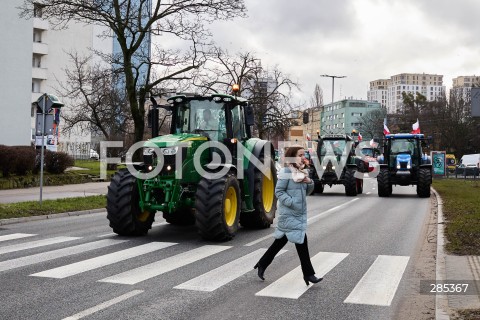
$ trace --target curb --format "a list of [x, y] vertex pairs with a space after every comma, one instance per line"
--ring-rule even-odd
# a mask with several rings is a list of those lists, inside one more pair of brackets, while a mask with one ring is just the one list
[[[442, 281], [446, 280], [446, 256], [444, 250], [444, 230], [443, 207], [443, 203], [442, 199], [435, 189], [432, 188], [433, 193], [434, 193], [437, 200], [437, 242], [436, 265], [436, 281]], [[435, 314], [435, 320], [450, 320], [448, 302], [448, 296], [444, 295], [435, 295], [435, 303], [436, 307]]]
[[0, 219], [0, 226], [5, 225], [27, 222], [32, 221], [42, 220], [58, 218], [70, 216], [77, 216], [95, 213], [103, 212], [107, 209], [103, 208], [98, 208], [100, 209], [93, 209], [80, 211], [66, 212], [54, 214], [34, 216], [24, 217], [5, 219]]

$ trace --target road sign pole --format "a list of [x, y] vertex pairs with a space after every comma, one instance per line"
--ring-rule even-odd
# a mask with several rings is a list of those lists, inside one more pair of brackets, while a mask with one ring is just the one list
[[43, 186], [43, 180], [44, 160], [44, 155], [45, 135], [45, 128], [46, 114], [45, 116], [46, 108], [46, 94], [44, 94], [43, 99], [42, 116], [43, 120], [42, 123], [42, 134], [41, 136], [42, 140], [41, 149], [40, 170], [40, 197], [39, 201], [41, 207], [42, 204]]

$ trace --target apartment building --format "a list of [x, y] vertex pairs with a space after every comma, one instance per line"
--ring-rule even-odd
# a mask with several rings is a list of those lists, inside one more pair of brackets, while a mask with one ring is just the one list
[[[362, 123], [361, 118], [369, 111], [381, 109], [382, 105], [378, 102], [373, 102], [364, 100], [347, 99], [325, 105], [321, 115], [321, 121], [320, 134], [351, 134], [352, 130], [356, 130], [356, 132], [362, 132]], [[363, 137], [366, 138], [373, 138], [371, 137]]]
[[476, 87], [480, 86], [480, 76], [476, 76], [474, 75], [472, 76], [459, 76], [455, 78], [452, 79], [452, 86], [451, 93], [455, 95], [457, 97], [462, 97], [465, 101], [469, 98], [471, 90], [472, 87]]
[[433, 101], [445, 95], [445, 87], [443, 84], [443, 75], [419, 73], [401, 73], [390, 77], [390, 79], [383, 79], [375, 80], [370, 82], [370, 89], [367, 93], [368, 101], [377, 101], [386, 107], [388, 113], [396, 113], [402, 110], [403, 106], [402, 92], [416, 94], [417, 92], [423, 95], [427, 98], [427, 101]]

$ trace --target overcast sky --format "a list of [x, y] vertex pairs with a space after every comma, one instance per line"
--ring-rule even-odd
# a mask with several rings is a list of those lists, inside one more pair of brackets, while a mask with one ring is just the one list
[[324, 92], [324, 103], [330, 103], [332, 98], [332, 78], [321, 78], [321, 74], [347, 76], [343, 79], [335, 79], [335, 101], [345, 97], [366, 99], [370, 81], [389, 78], [393, 75], [401, 73], [430, 73], [444, 76], [444, 85], [449, 89], [452, 84], [452, 78], [463, 75], [480, 75], [480, 0], [245, 0], [248, 11], [248, 18], [216, 23], [211, 26], [215, 42], [232, 53], [249, 51], [262, 59], [263, 66], [277, 66], [301, 85], [302, 92], [296, 96], [308, 103], [318, 82]]

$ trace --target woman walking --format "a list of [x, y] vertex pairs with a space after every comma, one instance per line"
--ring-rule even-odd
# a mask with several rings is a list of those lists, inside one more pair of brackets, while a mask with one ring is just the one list
[[275, 240], [266, 252], [254, 267], [258, 271], [258, 275], [263, 281], [265, 270], [271, 263], [276, 255], [285, 245], [289, 241], [295, 244], [298, 255], [300, 259], [303, 276], [306, 286], [310, 283], [317, 283], [323, 279], [315, 277], [315, 272], [311, 263], [309, 253], [306, 233], [307, 221], [306, 196], [312, 192], [314, 187], [313, 181], [308, 176], [308, 172], [304, 171], [305, 163], [305, 150], [299, 146], [294, 146], [289, 148], [285, 153], [285, 167], [281, 169], [275, 190], [275, 193], [278, 200], [278, 223], [274, 235]]

